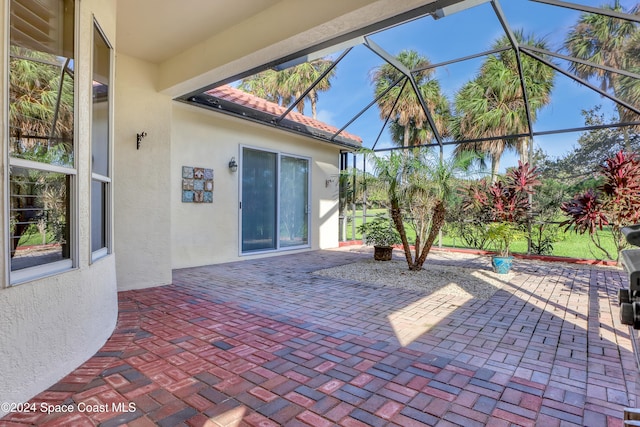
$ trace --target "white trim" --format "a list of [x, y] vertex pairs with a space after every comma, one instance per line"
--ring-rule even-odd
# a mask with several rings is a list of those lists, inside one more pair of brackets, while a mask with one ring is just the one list
[[[4, 96], [2, 104], [2, 119], [0, 121], [3, 125], [2, 136], [2, 141], [9, 141], [9, 85], [10, 21], [10, 0], [2, 0], [3, 18], [3, 39], [5, 42], [2, 47], [2, 76], [1, 89], [0, 93]], [[2, 149], [3, 169], [2, 175], [4, 179], [2, 189], [3, 193], [2, 204], [2, 209], [4, 219], [2, 223], [3, 225], [4, 248], [5, 252], [2, 275], [4, 279], [0, 285], [0, 289], [5, 288], [10, 286], [10, 255], [11, 251], [10, 218], [9, 212], [10, 206], [10, 184], [8, 144], [5, 142]]]
[[74, 268], [79, 266], [79, 192], [79, 188], [77, 176], [71, 174], [69, 181], [69, 190], [70, 194], [69, 205], [69, 217], [67, 220], [69, 223], [69, 240], [70, 250], [69, 254], [72, 265]]
[[110, 64], [109, 77], [110, 79], [108, 92], [109, 96], [109, 119], [108, 130], [109, 134], [108, 171], [108, 194], [105, 209], [108, 216], [107, 226], [105, 231], [107, 240], [107, 245], [108, 255], [114, 252], [115, 239], [114, 232], [114, 223], [115, 219], [114, 208], [114, 193], [112, 179], [114, 177], [115, 147], [115, 109], [116, 99], [115, 95], [116, 73], [116, 57], [115, 48], [112, 44], [107, 36], [102, 32], [103, 38], [110, 50]]
[[91, 261], [92, 263], [108, 255], [109, 255], [109, 250], [107, 247], [103, 247], [91, 253]]
[[[75, 74], [73, 80], [73, 94], [74, 98], [73, 113], [74, 130], [73, 135], [73, 165], [69, 167], [29, 160], [11, 156], [6, 143], [3, 152], [6, 167], [4, 173], [5, 180], [4, 189], [5, 193], [3, 210], [5, 218], [4, 223], [4, 234], [6, 241], [5, 267], [4, 271], [7, 287], [52, 275], [77, 268], [79, 255], [78, 222], [79, 217], [78, 210], [79, 193], [77, 180], [78, 138], [77, 128], [79, 121], [79, 80]], [[69, 214], [67, 220], [69, 230], [68, 243], [70, 247], [69, 258], [58, 261], [12, 271], [11, 248], [12, 242], [9, 222], [11, 205], [10, 200], [10, 167], [15, 167], [52, 173], [59, 173], [69, 177], [68, 192]], [[3, 112], [6, 123], [4, 130], [5, 140], [9, 140], [8, 131], [9, 127], [8, 98], [10, 79], [9, 73], [10, 39], [10, 0], [5, 0], [5, 38], [6, 42], [3, 48], [3, 64], [6, 77], [3, 82], [4, 86], [5, 105]], [[80, 47], [79, 36], [81, 28], [80, 23], [80, 0], [74, 0], [74, 40], [73, 53], [74, 71], [78, 71], [78, 54]]]
[[239, 145], [238, 150], [238, 155], [237, 157], [239, 165], [238, 166], [238, 171], [236, 172], [237, 178], [238, 198], [236, 206], [238, 215], [237, 214], [238, 226], [237, 228], [238, 232], [238, 246], [237, 248], [239, 257], [243, 256], [242, 247], [242, 198], [243, 194], [242, 190], [243, 186], [243, 169], [242, 169], [244, 162], [243, 155], [243, 151], [244, 145]]
[[37, 279], [71, 270], [74, 268], [72, 259], [67, 259], [59, 261], [13, 271], [11, 271], [11, 286], [20, 284]]
[[111, 178], [110, 178], [106, 176], [94, 173], [92, 173], [91, 180], [94, 181], [99, 181], [105, 183], [112, 183]]
[[[94, 75], [95, 71], [93, 67], [96, 43], [95, 36], [96, 32], [98, 33], [102, 42], [104, 42], [109, 52], [108, 100], [108, 104], [107, 115], [108, 119], [107, 128], [108, 135], [107, 144], [107, 176], [91, 171], [91, 178], [89, 188], [89, 223], [90, 227], [88, 248], [90, 252], [90, 261], [91, 263], [112, 253], [112, 246], [113, 242], [112, 233], [113, 228], [112, 193], [113, 147], [113, 138], [114, 130], [113, 126], [114, 110], [114, 81], [113, 77], [115, 69], [114, 60], [114, 51], [113, 47], [95, 16], [93, 14], [91, 36], [91, 52], [92, 64], [90, 73], [91, 77], [90, 81], [93, 85]], [[93, 216], [92, 207], [93, 193], [93, 181], [106, 184], [104, 188], [104, 204], [103, 208], [104, 218], [104, 235], [105, 239], [104, 246], [94, 251], [92, 250], [93, 244], [92, 238], [93, 232]], [[93, 104], [92, 102], [90, 117], [90, 134], [91, 136], [90, 151], [92, 151], [93, 145]], [[93, 93], [93, 87], [89, 87], [90, 93]]]
[[[90, 260], [93, 261], [103, 256], [98, 254], [103, 250], [105, 250], [107, 254], [111, 253], [110, 246], [111, 239], [110, 238], [111, 227], [110, 222], [110, 200], [109, 193], [111, 190], [111, 183], [100, 179], [91, 179], [89, 187], [89, 227], [90, 225], [88, 240], [89, 244], [88, 249], [90, 253]], [[103, 212], [105, 216], [104, 223], [105, 246], [103, 246], [94, 251], [92, 249], [93, 245], [93, 241], [92, 237], [93, 233], [93, 182], [101, 184], [104, 184], [104, 191], [103, 195], [104, 199]]]
[[14, 157], [10, 157], [9, 164], [12, 166], [24, 168], [29, 169], [33, 169], [42, 171], [47, 172], [59, 173], [67, 175], [77, 175], [76, 169], [72, 168], [28, 160]]
[[80, 0], [74, 0], [74, 49], [73, 53], [74, 69], [74, 126], [73, 139], [74, 143], [73, 147], [74, 155], [74, 172], [70, 178], [69, 187], [69, 218], [67, 219], [70, 224], [69, 231], [70, 259], [74, 268], [79, 267], [79, 258], [80, 253], [79, 246], [79, 202], [80, 198], [79, 189], [79, 183], [76, 175], [78, 166], [79, 142], [79, 134], [78, 129], [80, 122], [80, 106], [80, 79], [76, 78], [77, 70], [82, 69], [77, 65], [83, 61], [79, 57], [79, 53], [81, 49], [80, 41], [81, 27], [81, 9]]

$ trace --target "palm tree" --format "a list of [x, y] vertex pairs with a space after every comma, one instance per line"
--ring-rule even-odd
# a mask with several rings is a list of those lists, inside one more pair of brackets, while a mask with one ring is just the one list
[[[303, 63], [281, 71], [277, 71], [269, 69], [244, 79], [240, 82], [239, 89], [285, 107], [289, 106], [305, 92], [331, 65], [331, 61], [323, 59]], [[336, 69], [334, 67], [316, 86], [311, 89], [307, 95], [296, 104], [296, 109], [304, 115], [305, 99], [309, 99], [313, 118], [317, 120], [317, 104], [319, 92], [330, 90], [331, 85], [330, 79], [334, 77]]]
[[283, 89], [284, 83], [283, 74], [272, 69], [269, 69], [256, 74], [241, 80], [238, 88], [268, 101], [282, 105], [287, 102], [287, 95], [290, 99], [290, 94], [283, 94], [282, 87]]
[[[283, 82], [283, 92], [292, 94], [293, 96], [288, 105], [296, 99], [300, 97], [304, 91], [308, 89], [332, 64], [330, 60], [321, 59], [301, 64], [291, 69]], [[317, 104], [319, 91], [320, 92], [329, 90], [331, 86], [330, 79], [335, 76], [335, 67], [316, 85], [312, 88], [306, 97], [310, 102], [313, 119], [317, 119]], [[301, 114], [304, 114], [304, 98], [297, 103], [296, 107]]]
[[[529, 127], [516, 54], [514, 50], [508, 50], [488, 56], [475, 79], [464, 85], [456, 95], [455, 100], [456, 113], [452, 121], [451, 130], [455, 140], [493, 138], [486, 141], [457, 145], [456, 154], [466, 151], [470, 151], [490, 157], [492, 181], [495, 181], [502, 155], [506, 149], [515, 149], [523, 162], [528, 162], [528, 147], [530, 142], [528, 137], [510, 138], [509, 135], [521, 134], [529, 132]], [[526, 55], [521, 55], [521, 60], [531, 120], [535, 121], [539, 110], [550, 102], [550, 95], [553, 88], [554, 70], [542, 63]], [[533, 35], [525, 36], [521, 30], [514, 32], [517, 43], [546, 49], [546, 43], [541, 39], [536, 39]], [[496, 41], [493, 47], [497, 49], [510, 45], [509, 39], [505, 36]]]
[[506, 148], [514, 148], [514, 139], [498, 139], [507, 133], [501, 123], [501, 112], [487, 95], [487, 90], [478, 76], [476, 79], [465, 84], [456, 95], [455, 102], [456, 115], [452, 121], [451, 130], [456, 140], [487, 138], [497, 138], [491, 140], [457, 145], [454, 151], [455, 156], [459, 156], [465, 153], [474, 153], [479, 159], [490, 158], [491, 168], [491, 178], [492, 182], [496, 180], [501, 157]]
[[409, 143], [403, 144], [406, 136], [405, 132], [407, 127], [401, 125], [397, 122], [391, 122], [389, 125], [389, 131], [391, 135], [391, 139], [399, 145], [415, 146], [420, 145], [425, 141], [429, 140], [431, 135], [431, 131], [424, 128], [418, 128], [414, 126], [408, 126], [409, 133], [407, 141]]
[[[633, 51], [629, 52], [628, 47], [630, 41], [638, 31], [637, 26], [634, 22], [598, 14], [585, 13], [581, 15], [578, 21], [567, 35], [564, 46], [571, 56], [597, 64], [612, 67], [618, 69], [623, 69], [628, 66], [630, 61], [638, 65], [638, 58], [633, 56]], [[617, 97], [624, 99], [628, 95], [622, 88], [621, 75], [575, 62], [569, 68], [583, 79], [595, 78], [599, 80], [603, 90], [612, 90]], [[640, 5], [635, 6], [626, 12], [621, 5], [619, 0], [615, 0], [613, 4], [603, 6], [604, 9], [631, 14], [637, 14], [640, 10]], [[620, 120], [637, 119], [637, 115], [618, 105]]]
[[[54, 55], [12, 47], [12, 57], [10, 63], [10, 107], [9, 118], [12, 136], [17, 144], [11, 147], [13, 155], [30, 158], [31, 160], [42, 161], [52, 147], [59, 148], [68, 153], [72, 151], [73, 131], [73, 81], [67, 73], [69, 66]], [[42, 149], [43, 141], [47, 141], [46, 148]], [[45, 138], [50, 136], [51, 142]]]
[[[31, 51], [12, 46], [11, 51], [9, 82], [9, 94], [10, 102], [9, 119], [11, 136], [10, 155], [33, 161], [65, 166], [73, 163], [73, 145], [74, 85], [68, 61], [54, 55], [41, 52]], [[49, 216], [48, 221], [49, 225], [56, 225], [56, 231], [60, 231], [60, 242], [64, 241], [63, 234], [67, 230], [66, 225], [66, 191], [65, 176], [61, 174], [44, 174], [34, 169], [12, 167], [10, 187], [11, 220], [11, 258], [15, 255], [21, 237], [27, 233], [36, 212], [42, 212], [41, 200]]]
[[[640, 80], [626, 76], [621, 76], [619, 83], [619, 88], [617, 94], [620, 98], [635, 106], [640, 106]], [[625, 66], [627, 70], [640, 75], [640, 31], [636, 31], [630, 38], [626, 46], [625, 53]], [[621, 117], [622, 121], [639, 120], [638, 116], [624, 108], [624, 112]], [[634, 126], [635, 130], [640, 130], [640, 126]]]
[[[455, 187], [455, 175], [469, 167], [471, 158], [463, 156], [447, 161], [435, 158], [432, 151], [423, 149], [410, 156], [402, 155], [393, 150], [387, 157], [371, 156], [378, 185], [386, 191], [388, 207], [391, 219], [400, 236], [409, 270], [421, 270], [430, 250], [444, 223], [447, 206]], [[404, 224], [409, 224], [415, 231], [415, 251], [413, 255]]]
[[[390, 86], [402, 77], [402, 73], [390, 64], [386, 63], [374, 70], [372, 76], [375, 86], [375, 96], [377, 97], [384, 92], [390, 90], [378, 102], [381, 119], [386, 120], [389, 116], [393, 126], [398, 126], [391, 132], [397, 136], [393, 138], [398, 144], [404, 147], [417, 144], [421, 144], [433, 138], [433, 132], [428, 125], [426, 115], [412, 86], [399, 84], [389, 90]], [[442, 92], [438, 81], [432, 78], [434, 73], [434, 69], [426, 69], [412, 74], [424, 100], [434, 119], [438, 132], [443, 135], [447, 134], [446, 125], [450, 116], [448, 101]], [[430, 64], [429, 60], [413, 50], [403, 50], [395, 57], [406, 67], [410, 70], [426, 67]], [[400, 128], [402, 132], [402, 139], [396, 139], [399, 135]]]

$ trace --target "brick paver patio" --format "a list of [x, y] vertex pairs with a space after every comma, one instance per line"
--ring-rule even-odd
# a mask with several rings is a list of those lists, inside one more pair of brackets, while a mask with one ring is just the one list
[[[0, 426], [33, 424], [52, 426], [115, 425], [144, 426], [395, 426], [622, 426], [623, 407], [635, 406], [637, 371], [627, 328], [619, 323], [616, 291], [626, 279], [621, 270], [519, 260], [507, 283], [488, 300], [425, 293], [312, 275], [315, 270], [352, 262], [372, 254], [344, 250], [312, 252], [175, 271], [173, 285], [119, 293], [120, 311], [117, 328], [110, 340], [94, 357], [32, 401], [37, 411], [10, 415], [0, 420]], [[426, 266], [433, 263], [489, 270], [488, 258], [437, 253], [431, 254]], [[57, 409], [54, 405], [74, 405], [71, 413], [42, 414], [41, 408]]]

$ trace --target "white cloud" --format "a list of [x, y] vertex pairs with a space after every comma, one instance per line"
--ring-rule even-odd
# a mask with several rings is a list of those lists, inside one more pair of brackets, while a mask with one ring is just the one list
[[335, 113], [334, 111], [324, 110], [319, 110], [317, 113], [317, 120], [333, 126], [337, 126], [335, 122]]

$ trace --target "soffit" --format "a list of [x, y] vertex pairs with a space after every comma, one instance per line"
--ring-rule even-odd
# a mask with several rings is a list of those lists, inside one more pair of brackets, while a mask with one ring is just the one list
[[128, 55], [154, 63], [161, 63], [190, 47], [251, 17], [278, 3], [281, 0], [118, 0], [117, 11], [118, 50]]
[[156, 86], [159, 91], [171, 96], [179, 96], [196, 90], [209, 84], [254, 68], [302, 50], [419, 7], [436, 2], [455, 3], [462, 0], [347, 0], [325, 2], [310, 0], [117, 0], [117, 51], [159, 65], [159, 76]]

